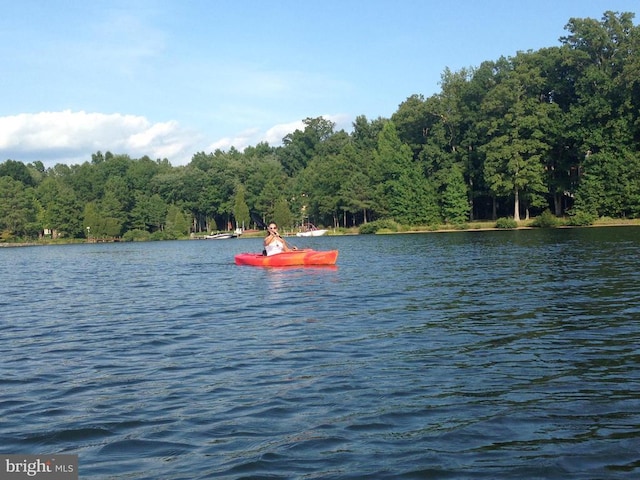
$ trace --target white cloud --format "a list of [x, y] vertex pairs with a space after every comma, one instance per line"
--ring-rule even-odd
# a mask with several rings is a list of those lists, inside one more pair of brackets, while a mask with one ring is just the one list
[[214, 142], [208, 147], [209, 151], [214, 151], [218, 149], [225, 151], [232, 147], [240, 151], [244, 150], [247, 146], [254, 146], [261, 142], [266, 142], [272, 146], [280, 145], [283, 138], [288, 134], [293, 132], [297, 129], [303, 129], [304, 127], [302, 120], [275, 125], [265, 131], [255, 128], [246, 130], [235, 136], [222, 138]]
[[[256, 128], [246, 130], [235, 136], [222, 138], [210, 144], [207, 151], [214, 151], [218, 149], [225, 151], [232, 147], [242, 152], [247, 146], [254, 146], [261, 142], [266, 142], [272, 146], [276, 146], [281, 145], [283, 138], [289, 134], [297, 130], [303, 130], [305, 126], [302, 120], [297, 120], [292, 122], [277, 124], [265, 130], [261, 130]], [[351, 117], [344, 114], [336, 115], [321, 115], [325, 119], [334, 122], [336, 131], [343, 129], [346, 131], [351, 131]]]
[[133, 134], [128, 138], [128, 143], [130, 147], [137, 150], [150, 147], [159, 140], [161, 141], [163, 138], [170, 137], [173, 132], [177, 130], [178, 125], [174, 120], [169, 122], [158, 123], [149, 126], [139, 133]]
[[304, 130], [304, 125], [301, 119], [298, 121], [276, 125], [272, 127], [265, 132], [264, 138], [270, 145], [279, 144], [285, 136], [297, 130]]
[[195, 150], [193, 144], [197, 137], [181, 128], [176, 121], [153, 123], [144, 117], [133, 115], [74, 112], [67, 110], [58, 112], [44, 112], [0, 117], [0, 161], [11, 159], [27, 162], [39, 160], [48, 165], [58, 163], [81, 163], [90, 159], [91, 154], [99, 151], [110, 151], [117, 154], [126, 154], [134, 158], [146, 155], [152, 158], [168, 158], [172, 164], [183, 164], [188, 162]]
[[[98, 151], [128, 155], [132, 158], [139, 158], [146, 155], [153, 159], [167, 158], [174, 166], [188, 164], [195, 153], [203, 150], [208, 153], [219, 149], [227, 152], [232, 146], [241, 151], [264, 141], [273, 146], [279, 146], [286, 135], [304, 127], [302, 120], [276, 124], [268, 129], [249, 128], [235, 135], [227, 136], [213, 142], [203, 149], [205, 134], [186, 130], [176, 121], [151, 123], [145, 116], [118, 114], [90, 113], [83, 111], [64, 110], [57, 112], [44, 112], [0, 117], [0, 162], [10, 159], [27, 163], [40, 160], [48, 167], [57, 163], [70, 164], [80, 164], [90, 160], [92, 154]], [[349, 129], [349, 117], [345, 115], [325, 115], [322, 117], [336, 123], [336, 130]]]
[[233, 147], [241, 151], [248, 146], [257, 144], [260, 140], [256, 141], [254, 140], [260, 138], [261, 134], [259, 129], [248, 129], [234, 136], [230, 137], [229, 136], [218, 139], [209, 145], [206, 150], [208, 152], [212, 152], [219, 149], [219, 150], [226, 151]]

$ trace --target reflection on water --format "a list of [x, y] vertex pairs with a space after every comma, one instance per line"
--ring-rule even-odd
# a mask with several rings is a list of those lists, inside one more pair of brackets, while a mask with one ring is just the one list
[[259, 249], [261, 239], [0, 249], [0, 297], [3, 361], [0, 371], [0, 453], [78, 453], [81, 478], [387, 478], [636, 478], [640, 472], [640, 375], [638, 369], [640, 294], [640, 229], [632, 227], [565, 230], [333, 237], [296, 240], [300, 247], [341, 250], [337, 267], [269, 269], [233, 266], [233, 254]]

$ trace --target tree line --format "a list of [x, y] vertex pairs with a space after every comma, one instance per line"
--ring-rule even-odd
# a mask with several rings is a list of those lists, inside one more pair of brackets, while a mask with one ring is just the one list
[[386, 219], [406, 225], [463, 224], [472, 220], [510, 217], [515, 220], [549, 211], [576, 224], [589, 224], [599, 217], [632, 218], [640, 216], [640, 28], [633, 25], [634, 14], [606, 11], [600, 20], [570, 18], [559, 46], [523, 52], [455, 72], [443, 71], [440, 92], [427, 98], [416, 93], [402, 102], [390, 118], [357, 116], [350, 132], [335, 129], [335, 124], [321, 117], [304, 119], [304, 127], [285, 136], [280, 147], [262, 143], [244, 149], [195, 153], [187, 166], [173, 167], [167, 159], [131, 158], [127, 155], [97, 152], [81, 165], [58, 164], [47, 170], [40, 161], [26, 164], [12, 159], [0, 164], [0, 233], [2, 239], [31, 238], [47, 233], [67, 237], [179, 238], [190, 233], [251, 226], [256, 217], [290, 227], [311, 221], [317, 225], [348, 228]]

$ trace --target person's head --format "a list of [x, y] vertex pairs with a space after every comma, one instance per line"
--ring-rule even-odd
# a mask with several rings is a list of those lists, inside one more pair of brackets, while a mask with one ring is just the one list
[[277, 232], [277, 230], [278, 228], [276, 223], [275, 222], [271, 222], [268, 226], [268, 231], [271, 232]]

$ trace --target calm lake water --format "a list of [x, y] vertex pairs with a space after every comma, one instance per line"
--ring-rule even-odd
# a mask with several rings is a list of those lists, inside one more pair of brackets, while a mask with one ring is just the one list
[[296, 246], [341, 250], [337, 267], [269, 269], [233, 265], [234, 253], [261, 250], [261, 239], [84, 245], [0, 249], [0, 453], [41, 454], [61, 453], [78, 454], [81, 479], [355, 479], [359, 478], [506, 479], [632, 479], [640, 476], [640, 227], [616, 227], [530, 231], [470, 232], [290, 239]]

